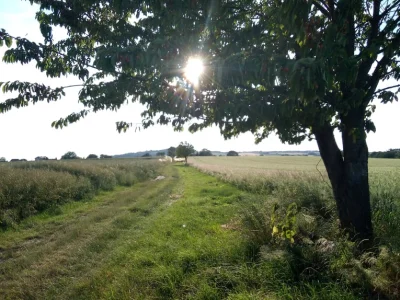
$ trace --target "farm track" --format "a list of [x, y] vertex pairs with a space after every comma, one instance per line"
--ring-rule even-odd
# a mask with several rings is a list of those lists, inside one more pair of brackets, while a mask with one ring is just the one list
[[127, 236], [139, 236], [143, 233], [142, 229], [145, 223], [155, 221], [152, 217], [162, 206], [166, 207], [169, 200], [169, 195], [179, 181], [176, 169], [170, 167], [165, 170], [166, 179], [159, 181], [148, 181], [129, 188], [121, 188], [114, 192], [101, 196], [101, 200], [88, 210], [79, 211], [61, 220], [50, 220], [41, 225], [36, 234], [21, 241], [10, 242], [5, 245], [0, 243], [0, 299], [28, 299], [69, 298], [68, 291], [72, 290], [82, 282], [86, 281], [100, 266], [112, 256], [112, 249], [125, 240]]

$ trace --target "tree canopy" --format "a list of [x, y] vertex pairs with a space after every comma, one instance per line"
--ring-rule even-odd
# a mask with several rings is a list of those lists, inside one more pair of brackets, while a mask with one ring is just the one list
[[374, 152], [370, 153], [370, 157], [373, 158], [400, 158], [400, 149], [389, 149], [389, 150], [381, 152]]
[[68, 152], [63, 155], [62, 155], [61, 159], [79, 159], [79, 158], [75, 152], [70, 151]]
[[89, 154], [86, 159], [98, 159], [99, 158], [98, 155], [94, 154]]
[[[29, 0], [41, 6], [36, 16], [44, 39], [40, 44], [21, 37], [12, 37], [4, 30], [0, 30], [0, 45], [15, 46], [5, 52], [3, 60], [8, 63], [27, 63], [34, 60], [38, 69], [52, 78], [72, 74], [83, 80], [79, 100], [85, 108], [56, 121], [51, 125], [61, 128], [84, 117], [89, 113], [107, 109], [116, 110], [128, 99], [146, 104], [142, 122], [144, 128], [156, 124], [171, 124], [178, 131], [187, 123], [191, 132], [216, 124], [226, 139], [244, 132], [252, 132], [258, 143], [274, 131], [283, 142], [297, 144], [308, 138], [316, 139], [330, 179], [337, 204], [342, 227], [361, 238], [371, 239], [372, 231], [368, 184], [368, 150], [365, 137], [366, 132], [375, 131], [371, 116], [375, 108], [372, 102], [376, 97], [385, 104], [397, 100], [398, 83], [378, 89], [379, 81], [400, 79], [399, 55], [400, 43], [400, 0], [315, 0], [261, 1], [239, 0], [170, 1], [84, 0], [77, 1]], [[53, 88], [40, 83], [15, 81], [0, 84], [4, 92], [18, 92], [18, 96], [0, 103], [0, 113], [41, 101], [56, 101], [61, 99], [68, 87]], [[196, 85], [185, 78], [185, 65], [191, 57], [202, 58], [205, 72]], [[59, 41], [54, 38], [53, 29], [58, 26], [66, 28], [69, 35]], [[332, 133], [335, 128], [342, 132], [343, 153], [339, 149]], [[125, 119], [117, 122], [117, 129], [123, 131], [134, 125]]]
[[180, 158], [185, 158], [185, 162], [187, 163], [187, 157], [195, 153], [195, 150], [193, 146], [187, 142], [181, 142], [179, 146], [176, 149], [176, 156]]
[[238, 152], [232, 150], [228, 152], [227, 155], [228, 156], [239, 156]]
[[212, 152], [210, 150], [203, 148], [205, 149], [201, 149], [203, 150], [197, 152], [196, 155], [199, 156], [213, 156]]
[[172, 157], [172, 158], [176, 156], [176, 147], [171, 147], [169, 148], [168, 149], [168, 153], [167, 151], [168, 156]]

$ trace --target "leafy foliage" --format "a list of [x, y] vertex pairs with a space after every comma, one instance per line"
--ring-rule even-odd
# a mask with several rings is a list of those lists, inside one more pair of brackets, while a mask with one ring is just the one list
[[177, 156], [176, 155], [176, 147], [171, 147], [169, 148], [168, 149], [168, 153], [167, 151], [168, 156], [173, 157]]
[[195, 153], [195, 150], [193, 146], [187, 142], [181, 142], [179, 146], [176, 149], [176, 156], [181, 158], [185, 158], [186, 164], [187, 162], [187, 157]]
[[389, 149], [389, 150], [382, 152], [374, 152], [370, 153], [370, 157], [373, 158], [400, 158], [400, 149]]
[[[143, 114], [143, 127], [154, 124], [153, 118], [159, 115], [157, 123], [163, 124], [172, 123], [178, 130], [191, 119], [198, 120], [189, 127], [193, 132], [216, 123], [226, 138], [248, 131], [254, 132], [259, 142], [275, 129], [283, 141], [298, 143], [308, 137], [312, 128], [336, 118], [335, 127], [340, 127], [346, 114], [356, 107], [367, 107], [376, 96], [386, 103], [397, 99], [393, 89], [376, 91], [378, 81], [400, 77], [398, 59], [400, 41], [399, 26], [399, 1], [327, 1], [268, 1], [258, 2], [243, 0], [234, 5], [227, 1], [195, 1], [184, 3], [171, 1], [163, 5], [157, 2], [100, 1], [84, 0], [77, 2], [67, 2], [34, 0], [40, 7], [37, 17], [45, 44], [37, 44], [24, 38], [11, 37], [3, 28], [0, 32], [0, 42], [10, 47], [14, 38], [15, 47], [6, 51], [3, 60], [9, 63], [36, 61], [37, 67], [51, 77], [73, 74], [82, 79], [83, 85], [78, 99], [87, 108], [52, 123], [56, 127], [63, 127], [84, 117], [90, 112], [106, 109], [117, 110], [128, 96], [149, 106]], [[58, 101], [64, 94], [64, 87], [54, 89], [40, 84], [15, 81], [1, 84], [4, 92], [18, 91], [19, 96], [1, 103], [1, 112], [40, 101]], [[199, 55], [205, 60], [206, 70], [200, 84], [201, 93], [184, 80], [183, 67], [189, 56]], [[52, 33], [55, 26], [65, 27], [69, 33], [66, 39], [55, 42]], [[118, 130], [124, 130], [132, 125], [125, 122], [118, 122]], [[178, 76], [182, 79], [175, 85], [171, 84]], [[370, 123], [368, 108], [364, 117]], [[366, 125], [368, 130], [375, 130], [372, 125]]]
[[85, 159], [98, 159], [99, 157], [95, 154], [89, 154], [87, 158]]
[[79, 158], [75, 152], [72, 152], [70, 151], [66, 153], [60, 158], [63, 159], [77, 159]]
[[203, 148], [205, 149], [203, 149], [195, 154], [198, 156], [213, 156], [212, 152], [210, 150]]
[[228, 152], [227, 155], [228, 156], [239, 156], [238, 152], [232, 150]]

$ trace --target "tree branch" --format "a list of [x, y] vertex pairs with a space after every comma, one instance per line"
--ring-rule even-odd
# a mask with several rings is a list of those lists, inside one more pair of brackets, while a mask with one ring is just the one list
[[398, 87], [400, 87], [400, 84], [396, 85], [395, 85], [384, 88], [379, 90], [375, 92], [374, 93], [373, 95], [377, 94], [383, 91]]
[[318, 8], [322, 14], [324, 14], [327, 18], [331, 18], [331, 16], [328, 10], [318, 2], [317, 1], [313, 1], [312, 4]]
[[[379, 33], [379, 27], [380, 19], [379, 15], [380, 7], [381, 0], [374, 0], [373, 16], [371, 20], [371, 29], [370, 34], [368, 38], [367, 45], [364, 50], [359, 54], [363, 55], [365, 51], [370, 50], [374, 42], [378, 37]], [[356, 82], [357, 85], [361, 84], [365, 81], [364, 79], [367, 75], [373, 64], [378, 54], [379, 53], [375, 53], [372, 57], [368, 55], [365, 57], [370, 57], [363, 60], [360, 64]]]
[[335, 21], [336, 17], [335, 19], [335, 4], [334, 0], [328, 0], [328, 4], [330, 12], [332, 19], [332, 21]]
[[[115, 71], [109, 72], [114, 74], [115, 75], [122, 75], [127, 76], [135, 80], [144, 82], [147, 81], [145, 78], [136, 76], [132, 76], [126, 73], [120, 72], [113, 70]], [[55, 50], [51, 48], [48, 48], [51, 52], [59, 55], [65, 58], [67, 58], [74, 62], [78, 64], [80, 64], [80, 62], [75, 59], [72, 58], [65, 54]], [[103, 72], [105, 71], [93, 65], [88, 63], [84, 63], [83, 66], [95, 69], [99, 71]], [[25, 39], [23, 39], [19, 37], [14, 37], [7, 33], [6, 33], [2, 35], [4, 36], [8, 36], [16, 40], [21, 41]], [[28, 40], [27, 41], [32, 44], [33, 44], [37, 47], [45, 50], [45, 46], [40, 44], [39, 46], [35, 43]]]
[[394, 3], [385, 9], [380, 16], [381, 18], [386, 16], [392, 9], [396, 7], [396, 5], [399, 5], [400, 4], [400, 0], [396, 0], [398, 1], [394, 1]]

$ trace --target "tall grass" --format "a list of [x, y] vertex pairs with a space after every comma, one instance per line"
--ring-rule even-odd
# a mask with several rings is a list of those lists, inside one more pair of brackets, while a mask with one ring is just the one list
[[[339, 229], [339, 223], [332, 191], [323, 164], [316, 167], [318, 159], [304, 158], [305, 164], [300, 158], [263, 158], [252, 158], [216, 159], [192, 158], [191, 164], [204, 172], [211, 174], [242, 189], [263, 196], [254, 197], [254, 201], [244, 205], [241, 220], [246, 234], [251, 242], [253, 251], [259, 259], [271, 258], [276, 253], [282, 253], [296, 278], [293, 289], [314, 286], [314, 282], [327, 283], [337, 281], [352, 288], [361, 298], [380, 298], [398, 299], [400, 295], [400, 205], [400, 165], [390, 164], [385, 160], [373, 160], [370, 164], [369, 177], [374, 230], [376, 238], [376, 248], [360, 256], [357, 245], [349, 241]], [[289, 220], [290, 212], [294, 202], [296, 211], [294, 220]], [[245, 165], [247, 159], [258, 163]], [[282, 228], [288, 232], [283, 234]], [[294, 240], [290, 239], [294, 232]]]
[[136, 160], [123, 160], [89, 161], [68, 161], [13, 163], [0, 165], [0, 227], [5, 228], [11, 226], [25, 218], [47, 209], [53, 208], [65, 202], [76, 200], [89, 199], [97, 192], [113, 190], [117, 185], [128, 186], [155, 176], [162, 163], [156, 161], [135, 159]]

